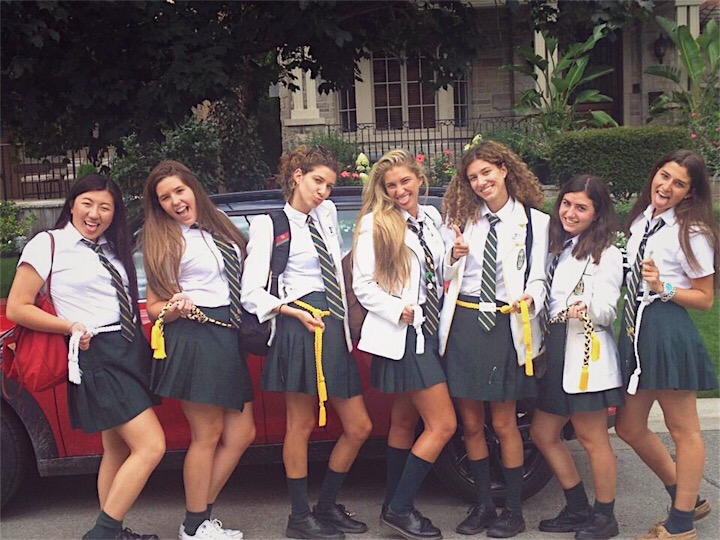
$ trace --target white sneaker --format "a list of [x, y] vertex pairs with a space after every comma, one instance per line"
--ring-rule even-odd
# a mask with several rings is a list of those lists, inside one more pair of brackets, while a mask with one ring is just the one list
[[[179, 532], [179, 540], [242, 540], [242, 532], [238, 531], [223, 529], [219, 520], [212, 519], [214, 520], [207, 519], [198, 528], [195, 535], [189, 535], [185, 533], [184, 526], [181, 525]], [[239, 533], [241, 536], [233, 536], [232, 533]]]
[[243, 540], [243, 532], [239, 530], [231, 529], [222, 527], [222, 522], [217, 519], [212, 519], [211, 521], [216, 528], [222, 532], [229, 538], [233, 540]]

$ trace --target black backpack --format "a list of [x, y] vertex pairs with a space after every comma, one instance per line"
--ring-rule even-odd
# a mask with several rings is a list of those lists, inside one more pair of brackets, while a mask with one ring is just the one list
[[[288, 218], [283, 209], [272, 211], [268, 213], [272, 220], [274, 241], [270, 264], [269, 286], [268, 290], [273, 296], [278, 296], [278, 278], [285, 270], [289, 256], [290, 246], [290, 228]], [[261, 356], [266, 355], [269, 349], [267, 344], [271, 331], [270, 320], [260, 323], [256, 315], [241, 308], [241, 323], [239, 333], [239, 344], [241, 352]]]

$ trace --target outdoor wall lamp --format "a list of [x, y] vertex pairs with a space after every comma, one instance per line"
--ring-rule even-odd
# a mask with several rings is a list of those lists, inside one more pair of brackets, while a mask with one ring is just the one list
[[663, 60], [668, 48], [673, 44], [666, 36], [661, 33], [658, 37], [653, 43], [653, 51], [654, 55], [660, 64], [663, 64]]

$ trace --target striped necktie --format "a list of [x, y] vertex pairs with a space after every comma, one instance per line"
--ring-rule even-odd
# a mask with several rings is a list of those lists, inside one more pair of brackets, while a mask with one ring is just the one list
[[663, 227], [665, 223], [661, 218], [651, 229], [651, 220], [648, 220], [643, 237], [639, 245], [637, 254], [632, 268], [627, 281], [627, 290], [625, 300], [624, 311], [626, 324], [627, 334], [631, 339], [634, 335], [635, 317], [637, 312], [638, 304], [637, 298], [639, 290], [639, 285], [642, 278], [641, 272], [645, 249], [649, 237]]
[[102, 265], [110, 274], [111, 278], [111, 282], [116, 292], [116, 296], [118, 301], [120, 314], [121, 332], [122, 337], [128, 341], [132, 341], [135, 335], [134, 317], [130, 302], [121, 277], [117, 269], [108, 259], [104, 253], [100, 244], [89, 241], [86, 239], [81, 239], [82, 243], [89, 247], [97, 254]]
[[554, 276], [556, 270], [560, 259], [565, 250], [572, 244], [572, 239], [567, 239], [563, 245], [562, 249], [553, 258], [547, 273], [545, 284], [545, 296], [543, 308], [543, 313], [540, 320], [543, 337], [546, 335], [549, 329], [549, 314], [551, 290]]
[[332, 258], [316, 226], [312, 217], [308, 214], [307, 222], [311, 236], [317, 252], [320, 264], [322, 277], [329, 309], [331, 315], [341, 320], [345, 318], [345, 311], [338, 279], [338, 275]]
[[424, 252], [425, 258], [425, 275], [426, 292], [425, 315], [426, 319], [424, 324], [426, 332], [430, 335], [437, 333], [439, 322], [440, 303], [437, 291], [435, 265], [433, 255], [424, 238], [422, 227], [422, 222], [419, 222], [419, 228], [414, 224], [408, 220], [407, 224], [409, 229], [416, 234]]
[[[497, 246], [497, 232], [495, 227], [500, 220], [496, 215], [489, 214], [488, 218], [490, 225], [484, 248], [482, 272], [482, 281], [479, 300], [480, 303], [496, 303], [496, 268]], [[490, 331], [495, 325], [496, 319], [496, 310], [491, 311], [479, 311], [478, 318], [480, 324], [486, 331]]]
[[230, 300], [230, 323], [235, 328], [239, 328], [241, 320], [240, 285], [240, 279], [241, 271], [239, 259], [236, 251], [233, 245], [216, 235], [212, 235], [214, 243], [220, 252], [224, 260], [225, 272], [227, 278]]

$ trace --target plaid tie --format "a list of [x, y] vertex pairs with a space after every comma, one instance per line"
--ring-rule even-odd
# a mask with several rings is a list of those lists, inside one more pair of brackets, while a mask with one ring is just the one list
[[543, 308], [543, 313], [540, 320], [543, 337], [546, 335], [549, 329], [549, 316], [550, 296], [554, 274], [557, 268], [561, 256], [564, 252], [572, 243], [572, 238], [565, 241], [560, 252], [555, 255], [548, 270], [545, 285], [545, 296]]
[[[497, 246], [497, 233], [495, 228], [500, 219], [493, 214], [489, 214], [488, 218], [490, 225], [484, 248], [482, 272], [482, 282], [479, 300], [480, 303], [496, 303], [496, 268]], [[490, 331], [495, 325], [496, 319], [496, 312], [494, 311], [479, 311], [478, 318], [480, 324], [486, 331]]]
[[323, 282], [325, 287], [326, 297], [331, 315], [343, 321], [345, 315], [345, 311], [338, 279], [338, 275], [331, 256], [328, 251], [324, 242], [310, 215], [308, 215], [307, 220], [308, 225], [314, 245], [318, 254]]
[[110, 274], [112, 284], [115, 289], [118, 302], [121, 320], [121, 335], [128, 341], [132, 341], [135, 335], [134, 319], [128, 296], [125, 291], [122, 279], [117, 269], [106, 257], [100, 244], [89, 241], [83, 238], [81, 242], [91, 248], [98, 256], [101, 263]]
[[647, 223], [643, 237], [639, 245], [637, 254], [632, 268], [627, 281], [627, 290], [625, 300], [624, 310], [627, 334], [631, 339], [634, 335], [635, 318], [638, 305], [637, 298], [641, 276], [642, 261], [644, 257], [645, 248], [649, 237], [663, 227], [665, 223], [661, 218], [651, 229], [650, 225], [651, 221]]
[[236, 251], [233, 245], [218, 236], [213, 235], [213, 240], [224, 259], [225, 271], [228, 282], [230, 301], [230, 323], [235, 328], [239, 328], [241, 320], [240, 299], [240, 262]]
[[425, 274], [426, 292], [425, 315], [426, 319], [424, 324], [426, 332], [430, 335], [434, 335], [438, 331], [439, 321], [440, 303], [437, 292], [435, 266], [433, 255], [424, 238], [422, 227], [422, 222], [419, 222], [419, 228], [408, 220], [407, 224], [409, 229], [416, 234], [418, 238], [425, 255]]

